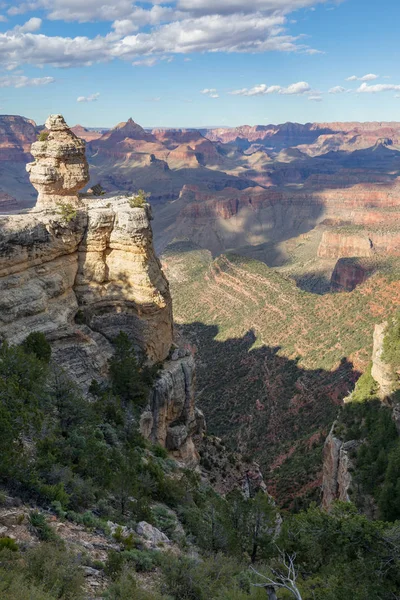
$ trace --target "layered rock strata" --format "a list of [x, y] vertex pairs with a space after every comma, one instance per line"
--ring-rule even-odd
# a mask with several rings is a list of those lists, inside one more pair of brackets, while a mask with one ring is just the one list
[[167, 356], [172, 342], [172, 309], [169, 287], [153, 249], [150, 221], [151, 211], [148, 205], [141, 208], [131, 208], [126, 197], [114, 197], [111, 202], [102, 200], [86, 202], [85, 209], [80, 211], [68, 222], [57, 212], [0, 217], [0, 335], [14, 343], [21, 342], [31, 331], [40, 331], [52, 336], [74, 326], [74, 317], [111, 341], [122, 329], [128, 334], [139, 350], [143, 351], [153, 362], [163, 361]]

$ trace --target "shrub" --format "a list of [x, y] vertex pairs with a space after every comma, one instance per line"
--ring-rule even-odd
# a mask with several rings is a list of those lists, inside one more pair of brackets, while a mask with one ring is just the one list
[[136, 207], [140, 208], [146, 205], [151, 195], [149, 192], [145, 192], [144, 190], [140, 189], [138, 191], [136, 196], [129, 199], [129, 203], [132, 208], [136, 208]]
[[52, 528], [48, 524], [43, 514], [36, 512], [32, 512], [29, 518], [31, 524], [40, 540], [45, 541], [55, 541], [57, 538], [57, 536]]
[[37, 139], [39, 140], [37, 141], [43, 142], [48, 140], [49, 134], [51, 132], [44, 130], [39, 133]]
[[0, 537], [0, 551], [4, 549], [10, 550], [10, 551], [14, 552], [18, 551], [18, 546], [14, 539], [7, 537]]
[[59, 214], [64, 222], [69, 223], [74, 219], [75, 219], [77, 215], [77, 211], [72, 204], [69, 203], [57, 202], [57, 206], [59, 207]]
[[158, 593], [153, 591], [149, 592], [142, 589], [137, 585], [134, 572], [130, 571], [129, 569], [125, 568], [115, 582], [111, 584], [106, 592], [104, 597], [108, 600], [162, 600]]
[[44, 334], [40, 332], [32, 332], [24, 340], [21, 345], [24, 351], [29, 354], [34, 354], [38, 359], [42, 360], [47, 363], [50, 361], [51, 355], [51, 347]]
[[27, 570], [28, 576], [37, 584], [41, 585], [56, 598], [63, 600], [80, 600], [84, 598], [83, 590], [84, 576], [77, 558], [63, 548], [60, 544], [48, 543], [43, 543], [33, 549], [28, 551], [26, 556]]

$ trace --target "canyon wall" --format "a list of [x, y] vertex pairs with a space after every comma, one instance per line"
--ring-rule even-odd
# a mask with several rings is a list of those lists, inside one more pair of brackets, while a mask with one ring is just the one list
[[195, 366], [192, 355], [178, 348], [172, 353], [173, 333], [172, 303], [168, 284], [154, 250], [151, 223], [151, 207], [133, 196], [110, 195], [106, 197], [77, 194], [87, 181], [88, 168], [82, 143], [69, 129], [60, 115], [54, 115], [47, 120], [48, 137], [34, 144], [33, 153], [36, 161], [28, 166], [32, 182], [39, 191], [38, 203], [31, 212], [0, 217], [0, 338], [14, 344], [22, 342], [30, 333], [38, 331], [44, 333], [52, 345], [53, 360], [66, 371], [85, 393], [93, 379], [101, 380], [107, 376], [108, 362], [113, 352], [112, 341], [122, 330], [128, 335], [137, 350], [145, 355], [148, 361], [163, 365], [149, 398], [149, 405], [142, 418], [141, 432], [154, 442], [162, 444], [177, 458], [189, 465], [197, 465], [198, 457], [192, 438], [200, 426], [194, 403]]

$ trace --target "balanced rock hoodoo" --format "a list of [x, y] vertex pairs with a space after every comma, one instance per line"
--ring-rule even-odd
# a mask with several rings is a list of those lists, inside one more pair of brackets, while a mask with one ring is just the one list
[[78, 192], [89, 182], [89, 169], [85, 154], [85, 142], [77, 137], [69, 128], [61, 115], [51, 115], [47, 120], [45, 125], [48, 132], [42, 132], [40, 139], [32, 144], [31, 151], [35, 161], [27, 165], [27, 170], [30, 175], [30, 181], [39, 194], [36, 209], [54, 208], [59, 202], [67, 202], [74, 205], [79, 204]]

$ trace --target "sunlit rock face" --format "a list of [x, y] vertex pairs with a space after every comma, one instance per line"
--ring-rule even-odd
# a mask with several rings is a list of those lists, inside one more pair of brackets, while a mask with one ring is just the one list
[[38, 192], [37, 209], [53, 208], [59, 203], [68, 203], [75, 206], [79, 205], [78, 193], [89, 181], [89, 169], [85, 154], [85, 142], [77, 137], [68, 127], [62, 115], [51, 115], [46, 122], [47, 133], [41, 134], [43, 139], [32, 143], [31, 152], [35, 160], [27, 165], [27, 169], [32, 184]]
[[0, 217], [0, 336], [17, 344], [33, 331], [42, 331], [55, 342], [59, 338], [72, 344], [76, 333], [81, 345], [86, 341], [92, 346], [91, 332], [110, 342], [121, 330], [127, 333], [138, 350], [144, 353], [151, 362], [165, 361], [172, 343], [172, 304], [168, 284], [154, 250], [151, 223], [151, 207], [145, 203], [139, 206], [128, 196], [117, 195], [97, 198], [88, 195], [78, 196], [78, 192], [88, 181], [88, 167], [85, 155], [85, 144], [72, 133], [61, 115], [51, 115], [45, 124], [49, 135], [32, 144], [32, 153], [36, 161], [28, 165], [31, 181], [40, 194], [34, 212]]

